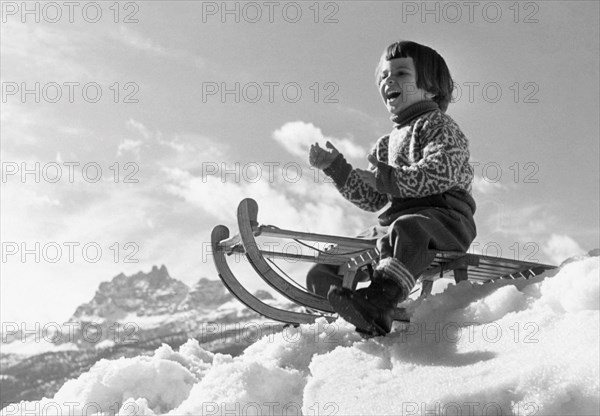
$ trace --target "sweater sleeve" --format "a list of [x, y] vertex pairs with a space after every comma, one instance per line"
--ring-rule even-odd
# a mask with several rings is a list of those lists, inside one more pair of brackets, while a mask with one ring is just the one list
[[377, 186], [378, 191], [399, 198], [418, 198], [441, 193], [463, 184], [472, 180], [472, 169], [468, 163], [469, 158], [468, 141], [455, 123], [441, 117], [433, 120], [418, 121], [413, 128], [410, 146], [414, 155], [414, 149], [421, 149], [422, 157], [416, 162], [400, 166], [391, 166], [382, 162], [378, 163], [376, 172]]
[[365, 183], [359, 175], [345, 159], [341, 154], [334, 160], [331, 166], [324, 170], [324, 173], [332, 178], [337, 189], [343, 197], [356, 206], [366, 211], [373, 212], [377, 211], [385, 206], [388, 202], [388, 196]]

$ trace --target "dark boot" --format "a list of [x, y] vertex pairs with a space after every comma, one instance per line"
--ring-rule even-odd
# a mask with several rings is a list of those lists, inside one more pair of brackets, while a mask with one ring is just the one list
[[328, 294], [328, 300], [336, 312], [348, 322], [356, 326], [357, 331], [371, 336], [384, 335], [390, 332], [392, 327], [394, 310], [399, 302], [405, 299], [408, 295], [402, 286], [394, 280], [385, 276], [383, 272], [376, 271], [371, 284], [368, 288], [353, 291], [346, 288], [332, 287]]

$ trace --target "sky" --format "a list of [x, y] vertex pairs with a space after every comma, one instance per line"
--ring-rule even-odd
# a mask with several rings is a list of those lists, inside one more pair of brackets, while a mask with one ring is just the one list
[[[376, 222], [375, 214], [364, 213], [341, 198], [331, 183], [307, 164], [308, 145], [331, 140], [355, 167], [367, 167], [366, 152], [393, 127], [375, 86], [374, 71], [383, 49], [394, 40], [407, 39], [428, 45], [444, 56], [458, 87], [448, 111], [468, 137], [475, 174], [473, 194], [478, 206], [475, 218], [479, 232], [470, 252], [553, 264], [599, 246], [599, 4], [594, 1], [505, 2], [199, 2], [176, 1], [102, 2], [73, 3], [2, 2], [0, 58], [1, 101], [1, 321], [32, 325], [66, 321], [78, 305], [91, 299], [99, 284], [122, 272], [129, 274], [165, 263], [172, 276], [191, 285], [202, 277], [217, 278], [209, 248], [211, 228], [221, 223], [235, 230], [237, 203], [246, 196], [258, 200], [260, 223], [320, 233], [352, 236]], [[248, 269], [239, 276], [250, 288], [259, 288], [258, 278]]]

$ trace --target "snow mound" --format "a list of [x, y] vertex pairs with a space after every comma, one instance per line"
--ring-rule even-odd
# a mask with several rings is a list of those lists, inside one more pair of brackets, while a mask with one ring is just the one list
[[361, 339], [343, 319], [330, 324], [323, 320], [274, 334], [268, 333], [237, 357], [206, 352], [195, 340], [190, 340], [176, 352], [164, 344], [151, 356], [98, 362], [90, 371], [66, 383], [52, 399], [10, 405], [3, 409], [2, 416], [28, 413], [49, 414], [192, 415], [273, 415], [277, 414], [382, 415], [462, 414], [477, 415], [584, 415], [600, 413], [599, 358], [599, 258], [596, 252], [563, 263], [560, 268], [529, 280], [510, 280], [481, 285], [462, 282], [409, 307], [415, 310], [411, 324], [397, 324], [390, 335], [367, 340]]

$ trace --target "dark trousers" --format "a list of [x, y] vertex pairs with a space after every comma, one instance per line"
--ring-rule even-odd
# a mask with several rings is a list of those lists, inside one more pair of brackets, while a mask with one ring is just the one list
[[[458, 251], [466, 252], [476, 235], [476, 228], [472, 216], [468, 217], [452, 209], [431, 207], [398, 217], [389, 227], [374, 226], [362, 233], [357, 237], [372, 240], [376, 240], [381, 259], [392, 256], [402, 262], [416, 280], [428, 267], [436, 256], [429, 250]], [[323, 264], [317, 264], [310, 269], [307, 276], [307, 289], [315, 294], [326, 297], [330, 286], [342, 286], [343, 276], [338, 273], [340, 267]]]

